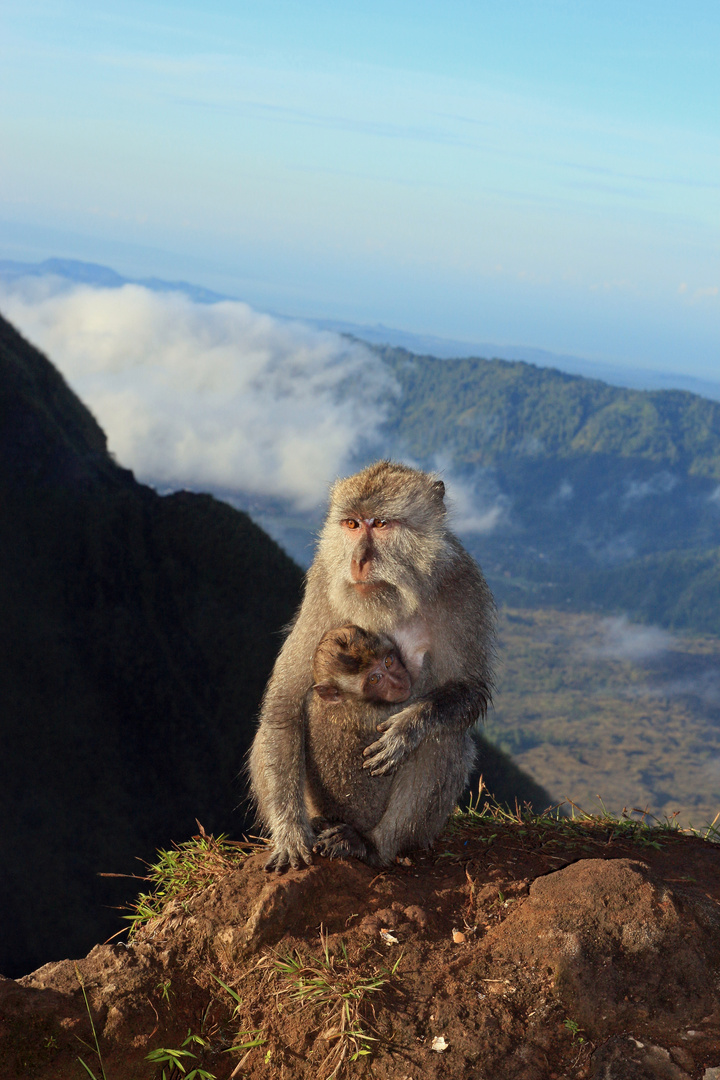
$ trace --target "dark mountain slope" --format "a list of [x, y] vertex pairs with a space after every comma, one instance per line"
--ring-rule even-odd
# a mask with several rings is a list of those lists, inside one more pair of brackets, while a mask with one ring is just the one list
[[135, 857], [151, 857], [157, 846], [191, 834], [196, 816], [210, 828], [244, 827], [243, 785], [237, 778], [250, 739], [261, 693], [280, 641], [279, 630], [291, 617], [300, 596], [301, 571], [248, 517], [207, 496], [180, 493], [164, 498], [137, 483], [108, 456], [103, 432], [49, 362], [0, 319], [0, 611], [0, 691], [3, 743], [0, 788], [4, 822], [0, 910], [6, 932], [0, 940], [0, 971], [10, 974], [57, 956], [82, 953], [93, 940], [117, 928], [117, 916], [99, 905], [117, 903], [133, 893], [133, 883], [97, 878], [98, 871], [143, 872]]
[[112, 462], [107, 452], [105, 435], [88, 410], [70, 390], [58, 371], [20, 336], [8, 322], [0, 317], [0, 462], [2, 466], [0, 483], [14, 489], [32, 485], [120, 482], [126, 474]]

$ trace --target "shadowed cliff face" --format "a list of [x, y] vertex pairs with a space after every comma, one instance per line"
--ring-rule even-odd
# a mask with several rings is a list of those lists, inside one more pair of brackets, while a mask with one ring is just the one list
[[248, 517], [207, 496], [182, 492], [163, 498], [139, 484], [106, 453], [104, 433], [49, 362], [0, 319], [0, 693], [3, 743], [0, 796], [4, 821], [0, 915], [6, 931], [0, 939], [0, 972], [17, 975], [48, 959], [84, 953], [92, 942], [117, 930], [120, 920], [111, 909], [133, 893], [133, 882], [98, 878], [99, 872], [142, 873], [141, 859], [150, 857], [158, 845], [190, 835], [197, 816], [211, 827], [243, 829], [244, 787], [239, 777], [262, 690], [278, 647], [280, 629], [292, 615], [300, 596], [301, 571]]
[[80, 981], [85, 985], [107, 1076], [119, 1080], [157, 1077], [147, 1055], [183, 1046], [196, 1056], [184, 1063], [220, 1080], [235, 1076], [311, 1080], [332, 1075], [390, 1080], [406, 1078], [532, 1080], [567, 1077], [579, 1080], [709, 1080], [720, 1063], [720, 848], [696, 837], [605, 819], [579, 822], [492, 814], [457, 817], [430, 852], [417, 853], [381, 873], [353, 860], [316, 860], [311, 868], [278, 876], [263, 872], [264, 854], [254, 845], [222, 845], [203, 835], [176, 854], [183, 871], [164, 869], [158, 880], [164, 893], [144, 902], [151, 917], [126, 944], [97, 946], [83, 961], [51, 964], [17, 982], [0, 981], [0, 1053], [8, 1080], [25, 1075], [44, 1080], [74, 1080], [88, 1044], [95, 1048]]

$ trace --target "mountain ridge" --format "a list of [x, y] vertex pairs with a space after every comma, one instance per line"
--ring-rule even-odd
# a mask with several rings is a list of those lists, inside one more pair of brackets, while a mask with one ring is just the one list
[[720, 404], [683, 390], [638, 390], [611, 386], [605, 382], [518, 360], [471, 358], [439, 361], [433, 356], [419, 356], [403, 349], [375, 348], [401, 384], [402, 411], [394, 414], [390, 422], [414, 453], [424, 444], [424, 454], [440, 451], [438, 431], [445, 437], [452, 430], [453, 461], [492, 464], [504, 456], [559, 457], [598, 453], [616, 454], [678, 465], [690, 474], [720, 479]]

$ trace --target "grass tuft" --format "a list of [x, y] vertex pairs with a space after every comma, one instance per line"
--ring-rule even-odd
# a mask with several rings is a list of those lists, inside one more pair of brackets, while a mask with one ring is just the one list
[[217, 875], [240, 863], [257, 849], [259, 845], [250, 841], [231, 841], [223, 834], [216, 838], [206, 833], [200, 825], [200, 833], [184, 843], [174, 845], [172, 849], [158, 851], [157, 861], [149, 865], [144, 880], [151, 883], [151, 889], [142, 893], [132, 902], [130, 914], [123, 917], [129, 923], [131, 937], [142, 925], [162, 915], [169, 901], [175, 901], [186, 910], [187, 901], [202, 890], [212, 884]]
[[[521, 807], [516, 803], [514, 809], [498, 803], [484, 792], [481, 779], [479, 790], [464, 810], [457, 810], [450, 820], [448, 828], [451, 835], [472, 830], [476, 836], [490, 844], [501, 835], [520, 840], [527, 837], [535, 850], [543, 846], [606, 844], [617, 841], [661, 850], [664, 844], [690, 836], [720, 843], [720, 814], [708, 825], [701, 829], [681, 826], [678, 812], [660, 819], [651, 814], [647, 808], [624, 808], [618, 816], [607, 811], [599, 795], [600, 813], [589, 813], [569, 798], [537, 814], [528, 803]], [[452, 853], [446, 852], [445, 857], [452, 857]]]
[[[94, 1045], [87, 1043], [78, 1037], [80, 1042], [82, 1042], [91, 1052], [97, 1056], [101, 1073], [102, 1080], [107, 1080], [97, 1032], [94, 1023], [84, 982], [78, 967], [75, 964], [75, 971], [78, 982], [81, 988], [87, 1013], [89, 1018], [93, 1039]], [[86, 1072], [92, 1080], [99, 1080], [93, 1071], [82, 1058], [78, 1056], [78, 1060]]]
[[328, 935], [321, 926], [320, 935], [323, 953], [321, 957], [302, 958], [297, 950], [290, 954], [270, 957], [268, 961], [285, 984], [278, 993], [288, 995], [302, 1006], [318, 1008], [324, 1018], [318, 1037], [332, 1044], [329, 1051], [318, 1067], [318, 1075], [329, 1069], [324, 1080], [334, 1080], [343, 1065], [357, 1060], [372, 1053], [372, 1044], [379, 1040], [366, 1029], [373, 1029], [367, 1011], [373, 1012], [370, 998], [385, 987], [388, 981], [396, 972], [402, 956], [388, 969], [377, 975], [368, 976], [356, 970], [350, 962], [345, 944], [341, 942], [339, 956], [330, 952]]

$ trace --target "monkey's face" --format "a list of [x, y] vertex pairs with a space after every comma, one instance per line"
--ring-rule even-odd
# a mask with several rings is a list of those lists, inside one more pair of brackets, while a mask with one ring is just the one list
[[384, 584], [381, 574], [383, 562], [388, 563], [388, 552], [392, 547], [391, 532], [401, 527], [399, 522], [377, 517], [363, 518], [355, 515], [340, 520], [340, 527], [344, 534], [344, 546], [349, 555], [349, 571], [352, 584], [357, 594], [361, 596], [368, 596]]
[[346, 698], [359, 698], [378, 703], [399, 703], [407, 700], [411, 692], [411, 681], [408, 671], [394, 650], [385, 651], [378, 657], [373, 657], [370, 667], [367, 662], [356, 672], [351, 674], [346, 668], [347, 659], [359, 661], [358, 657], [344, 657], [341, 653], [330, 659], [327, 654], [323, 658], [324, 678], [314, 683], [313, 689], [319, 698], [327, 702], [336, 703]]
[[322, 535], [318, 554], [329, 576], [329, 592], [337, 612], [352, 621], [386, 630], [419, 611], [427, 585], [448, 548], [442, 482], [415, 470], [382, 462], [335, 485], [330, 509]]
[[406, 520], [393, 518], [380, 514], [369, 514], [341, 508], [331, 527], [335, 533], [337, 547], [342, 553], [342, 577], [354, 595], [359, 599], [385, 601], [402, 594], [419, 595], [424, 580], [429, 576], [443, 547], [443, 538], [422, 532]]
[[396, 703], [406, 701], [410, 695], [411, 689], [411, 681], [407, 670], [393, 650], [384, 654], [367, 674], [363, 680], [362, 689], [362, 696], [368, 700], [381, 702]]
[[369, 701], [395, 703], [407, 700], [411, 691], [411, 679], [394, 642], [386, 636], [373, 633], [353, 624], [348, 624], [325, 633], [317, 646], [313, 660], [313, 688], [318, 697], [326, 701], [337, 702], [347, 697], [362, 698]]

